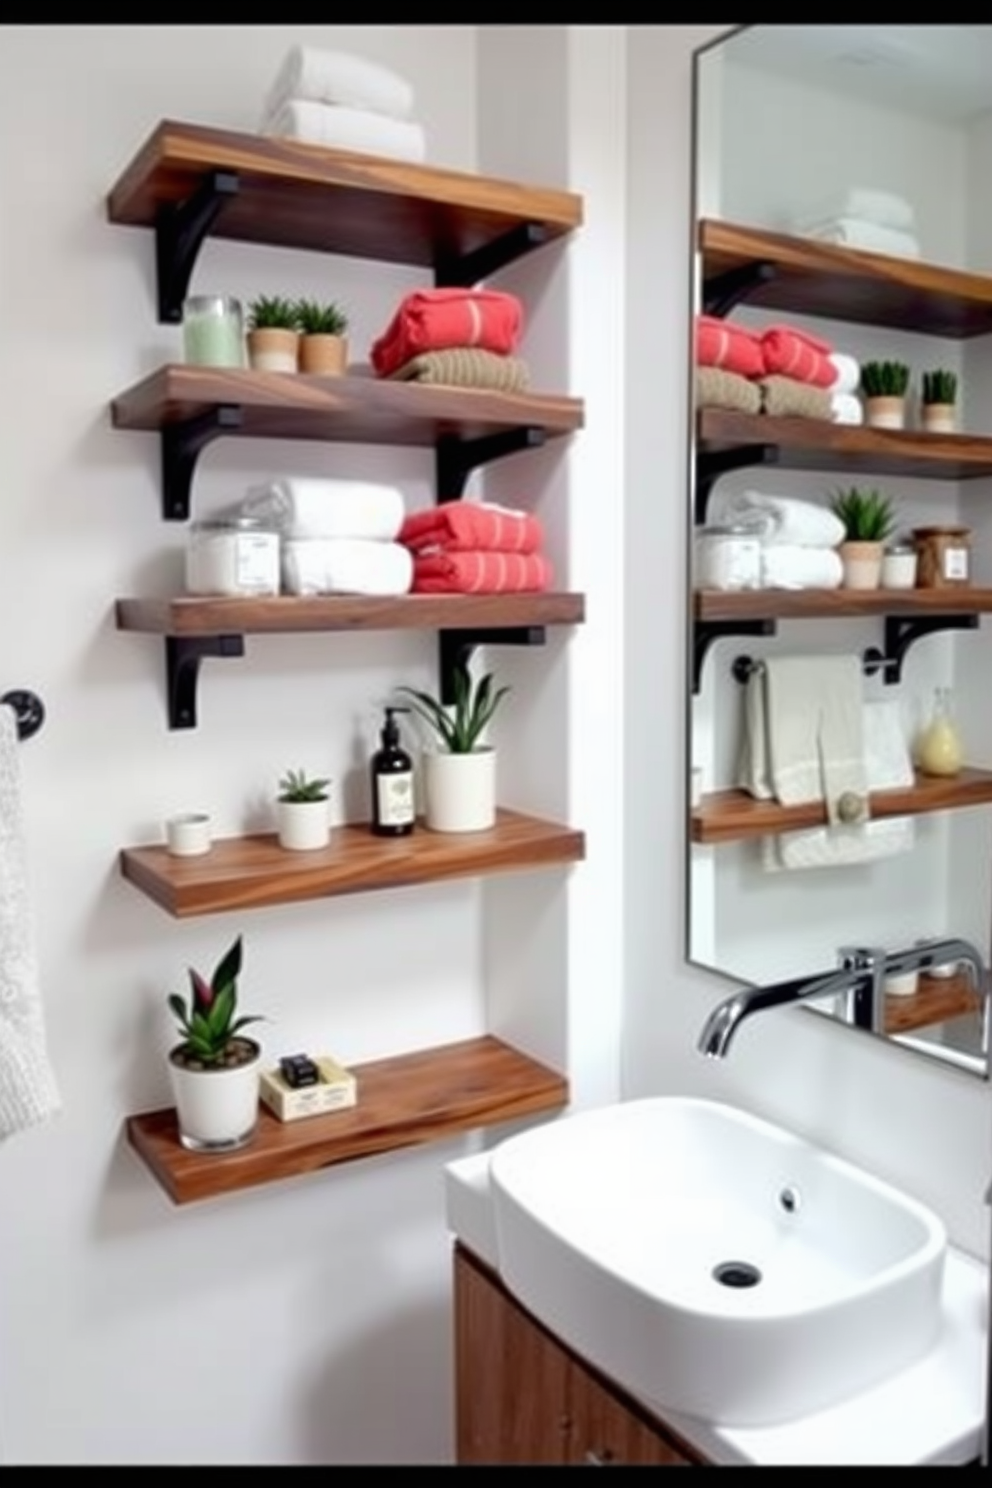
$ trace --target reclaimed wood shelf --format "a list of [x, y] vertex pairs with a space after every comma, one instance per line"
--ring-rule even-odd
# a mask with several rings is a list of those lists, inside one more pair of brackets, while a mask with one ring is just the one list
[[[469, 285], [535, 248], [568, 235], [583, 223], [582, 198], [576, 194], [453, 170], [336, 149], [297, 140], [203, 126], [166, 119], [158, 123], [106, 196], [109, 222], [159, 230], [164, 210], [182, 211], [199, 202], [205, 225], [192, 210], [197, 234], [432, 268], [439, 283]], [[163, 318], [179, 318], [179, 296], [160, 284]]]
[[581, 623], [584, 619], [584, 596], [578, 593], [546, 592], [529, 594], [451, 595], [412, 594], [382, 597], [336, 595], [249, 597], [222, 597], [120, 598], [114, 605], [118, 630], [164, 635], [198, 637], [235, 634], [257, 634], [414, 629], [440, 630], [537, 626]]
[[760, 590], [738, 591], [698, 590], [693, 593], [693, 617], [699, 621], [722, 621], [765, 619], [792, 619], [901, 616], [964, 615], [992, 613], [992, 589], [969, 586], [933, 588], [857, 590], [850, 589]]
[[977, 1014], [982, 1011], [982, 999], [974, 989], [966, 976], [957, 974], [950, 978], [935, 978], [921, 973], [916, 993], [905, 996], [886, 995], [884, 1005], [884, 1027], [887, 1034], [907, 1033], [921, 1028], [939, 1024], [962, 1015]]
[[329, 847], [300, 853], [282, 849], [274, 832], [220, 840], [203, 856], [185, 859], [170, 855], [163, 844], [121, 849], [121, 875], [173, 917], [181, 918], [407, 886], [506, 871], [521, 871], [582, 861], [585, 854], [584, 834], [564, 825], [501, 808], [491, 829], [462, 834], [432, 832], [420, 823], [412, 834], [396, 839], [375, 837], [366, 822], [334, 826]]
[[[774, 800], [757, 800], [743, 790], [727, 789], [706, 794], [691, 814], [691, 840], [698, 844], [715, 844], [822, 826], [827, 820], [825, 807], [822, 802], [785, 806]], [[953, 778], [918, 775], [913, 786], [870, 793], [870, 809], [872, 817], [881, 818], [915, 815], [992, 803], [992, 770], [966, 768]]]
[[709, 218], [699, 224], [698, 241], [704, 285], [726, 274], [744, 276], [758, 265], [769, 266], [768, 278], [756, 278], [740, 296], [747, 305], [960, 340], [992, 332], [992, 277], [909, 259], [857, 250]]
[[444, 1140], [456, 1134], [523, 1117], [555, 1111], [567, 1104], [569, 1093], [565, 1077], [490, 1035], [350, 1067], [358, 1085], [356, 1106], [283, 1124], [262, 1106], [257, 1131], [250, 1145], [226, 1154], [191, 1153], [180, 1144], [174, 1107], [130, 1116], [126, 1122], [127, 1140], [175, 1204], [183, 1204], [324, 1169], [338, 1164], [407, 1147]]

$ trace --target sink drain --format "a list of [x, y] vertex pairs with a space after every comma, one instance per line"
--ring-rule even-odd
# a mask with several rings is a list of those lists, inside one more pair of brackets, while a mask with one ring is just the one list
[[759, 1284], [762, 1279], [761, 1271], [753, 1264], [740, 1261], [726, 1261], [714, 1267], [712, 1273], [715, 1280], [721, 1285], [736, 1288], [747, 1288]]

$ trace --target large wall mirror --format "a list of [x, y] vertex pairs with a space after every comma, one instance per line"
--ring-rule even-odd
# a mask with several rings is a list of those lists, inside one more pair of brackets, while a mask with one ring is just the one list
[[[696, 53], [694, 86], [694, 317], [690, 446], [689, 599], [688, 960], [738, 981], [759, 985], [833, 969], [842, 945], [902, 948], [925, 938], [960, 937], [976, 945], [988, 965], [992, 933], [992, 364], [992, 26], [802, 25], [740, 27]], [[988, 1007], [953, 962], [935, 975], [891, 983], [871, 1036], [987, 1079]], [[889, 543], [915, 552], [918, 578], [910, 589], [896, 589], [899, 553], [891, 553], [886, 588], [858, 591], [840, 578], [834, 500], [850, 488], [887, 497], [896, 521]], [[810, 764], [805, 718], [828, 697], [837, 731], [814, 763], [842, 775], [851, 738], [857, 739], [853, 809], [868, 802], [868, 820], [825, 827], [822, 809], [785, 806], [773, 781]], [[878, 428], [866, 418], [864, 367], [871, 362], [909, 367], [903, 426]], [[956, 776], [920, 772], [919, 740], [945, 703], [965, 762]], [[953, 372], [957, 395], [950, 434], [924, 428], [923, 374]], [[848, 1003], [810, 1003], [810, 1014], [852, 1021]], [[852, 737], [844, 704], [854, 666], [859, 709]], [[920, 566], [936, 555], [937, 570], [923, 586]]]

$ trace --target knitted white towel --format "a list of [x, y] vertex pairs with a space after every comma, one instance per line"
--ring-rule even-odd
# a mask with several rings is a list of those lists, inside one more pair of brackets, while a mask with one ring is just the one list
[[20, 771], [20, 748], [15, 711], [7, 705], [0, 705], [0, 1140], [40, 1122], [61, 1109], [61, 1100], [47, 1054], [37, 971], [32, 907], [29, 899], [26, 847]]

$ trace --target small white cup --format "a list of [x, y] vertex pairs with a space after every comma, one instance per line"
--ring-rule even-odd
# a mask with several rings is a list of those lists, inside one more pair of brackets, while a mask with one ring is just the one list
[[211, 818], [208, 813], [185, 813], [169, 818], [166, 822], [167, 849], [170, 855], [183, 857], [201, 855], [209, 852], [212, 845]]

